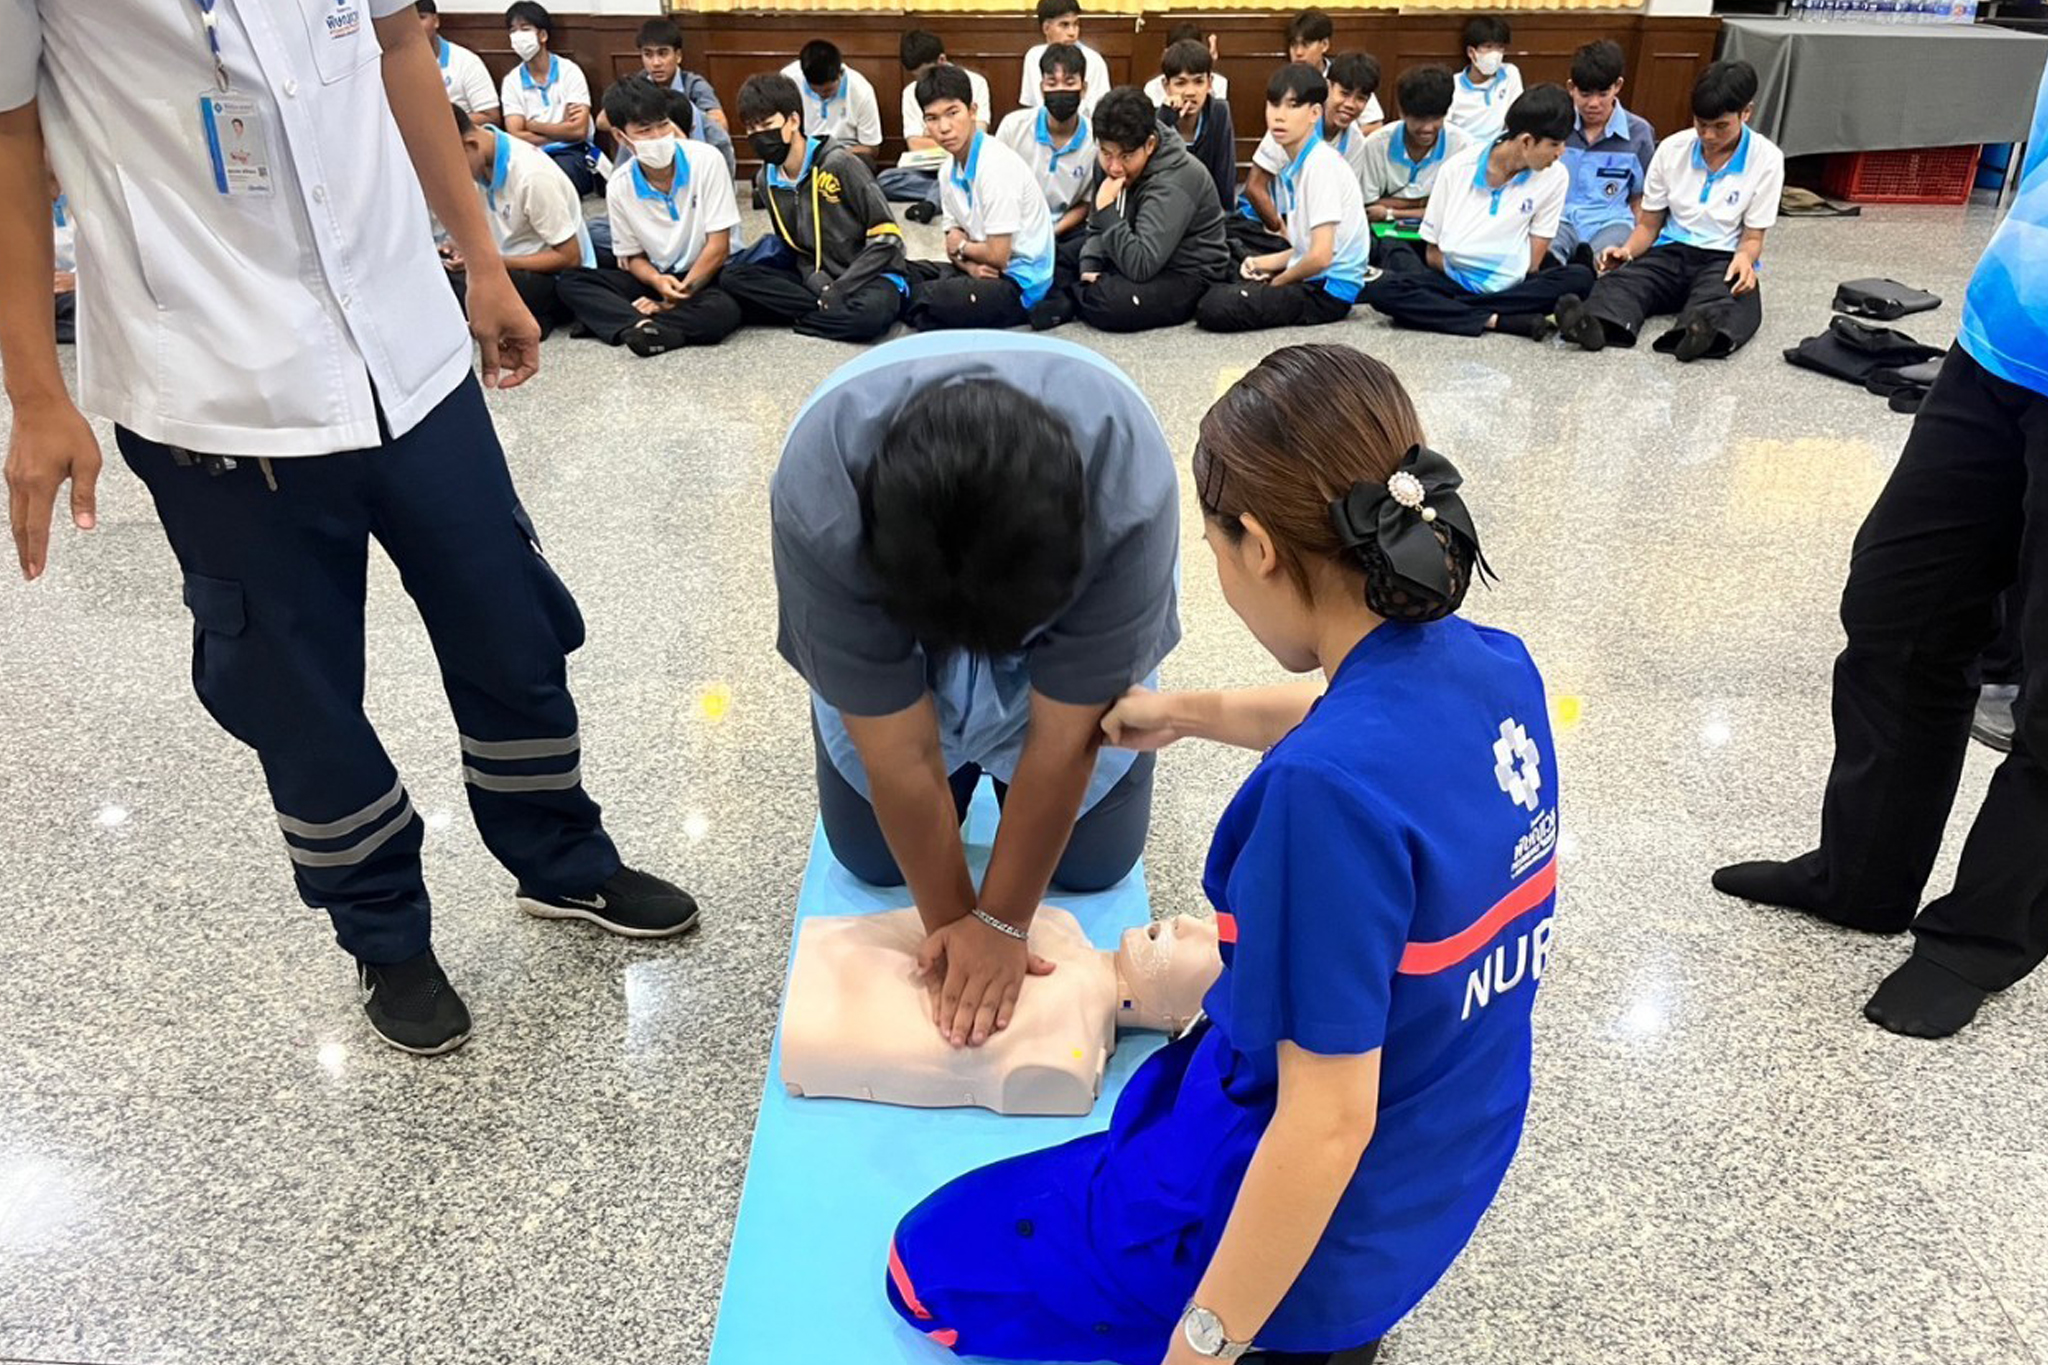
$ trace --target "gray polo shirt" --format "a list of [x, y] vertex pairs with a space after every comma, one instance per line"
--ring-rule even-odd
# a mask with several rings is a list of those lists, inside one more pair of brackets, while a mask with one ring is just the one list
[[[1158, 420], [1133, 383], [1116, 366], [1084, 347], [1035, 335], [979, 332], [919, 335], [885, 344], [845, 365], [822, 384], [793, 423], [771, 486], [774, 567], [779, 607], [778, 651], [811, 685], [821, 733], [837, 769], [865, 795], [867, 782], [838, 715], [893, 715], [929, 694], [934, 698], [949, 772], [972, 762], [1008, 782], [1024, 745], [1031, 691], [1070, 705], [1106, 705], [1153, 674], [1180, 637], [1177, 604], [1179, 513], [1176, 465]], [[1073, 600], [1015, 654], [998, 657], [931, 656], [881, 609], [879, 588], [862, 560], [858, 486], [891, 419], [916, 392], [932, 384], [967, 376], [1000, 377], [1067, 419], [1082, 461], [1087, 511], [1084, 567]], [[1131, 767], [1132, 753], [1104, 748], [1084, 808], [1091, 806]]]

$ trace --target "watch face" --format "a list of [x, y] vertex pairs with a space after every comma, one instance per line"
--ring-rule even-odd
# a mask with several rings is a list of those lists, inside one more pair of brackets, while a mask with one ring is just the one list
[[1191, 1308], [1186, 1319], [1186, 1335], [1190, 1345], [1201, 1355], [1220, 1358], [1228, 1342], [1220, 1321], [1212, 1312], [1199, 1308]]

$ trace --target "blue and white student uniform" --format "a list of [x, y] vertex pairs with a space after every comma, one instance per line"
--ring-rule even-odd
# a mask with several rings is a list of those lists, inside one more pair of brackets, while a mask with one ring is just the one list
[[1318, 286], [1334, 298], [1347, 302], [1355, 301], [1364, 282], [1370, 249], [1370, 227], [1365, 215], [1359, 181], [1350, 163], [1320, 135], [1306, 139], [1300, 152], [1274, 177], [1273, 194], [1291, 250], [1291, 261], [1298, 261], [1308, 252], [1315, 228], [1336, 225], [1334, 255], [1329, 267], [1307, 282]]
[[1039, 184], [1050, 214], [1056, 219], [1074, 205], [1088, 189], [1097, 166], [1096, 142], [1090, 118], [1085, 114], [1078, 115], [1074, 131], [1062, 140], [1051, 133], [1049, 113], [1043, 108], [1017, 110], [1006, 116], [996, 130], [996, 137], [1020, 156]]
[[564, 662], [584, 633], [575, 602], [539, 553], [473, 373], [471, 339], [433, 246], [425, 200], [386, 100], [375, 20], [412, 11], [406, 0], [216, 0], [220, 66], [248, 128], [249, 154], [268, 160], [267, 193], [222, 193], [202, 137], [197, 92], [216, 88], [216, 66], [194, 0], [0, 2], [0, 110], [37, 100], [54, 167], [79, 220], [82, 405], [115, 421], [121, 453], [148, 488], [183, 573], [183, 597], [194, 618], [194, 685], [210, 714], [259, 756], [302, 899], [329, 912], [343, 948], [368, 963], [404, 962], [428, 946], [430, 909], [419, 862], [424, 825], [363, 710], [368, 540], [378, 538], [424, 618], [455, 717], [470, 804], [488, 848], [531, 889], [585, 895], [621, 866], [581, 781], [579, 729]]
[[1340, 1351], [1382, 1338], [1448, 1270], [1494, 1197], [1519, 1143], [1531, 1085], [1531, 1008], [1552, 947], [1558, 779], [1541, 679], [1519, 639], [1454, 618], [1428, 624], [1384, 623], [1352, 650], [1307, 718], [1269, 751], [1226, 809], [1212, 843], [1203, 886], [1217, 913], [1224, 969], [1205, 1001], [1207, 1022], [1145, 1061], [1127, 1085], [1106, 1132], [978, 1170], [944, 1187], [903, 1219], [890, 1252], [886, 1291], [905, 1321], [965, 1355], [1156, 1365], [1218, 1246], [1250, 1161], [1277, 1109], [1280, 1043], [1331, 1056], [1382, 1053], [1378, 1117], [1370, 1145], [1303, 1271], [1256, 1340], [1263, 1350]]
[[1572, 180], [1560, 228], [1552, 236], [1551, 255], [1568, 261], [1582, 244], [1597, 256], [1602, 250], [1623, 245], [1633, 230], [1636, 215], [1631, 201], [1643, 194], [1648, 168], [1658, 145], [1648, 121], [1631, 114], [1617, 102], [1605, 127], [1593, 131], [1577, 121], [1561, 159]]
[[1041, 186], [1024, 160], [1007, 144], [976, 127], [964, 165], [950, 158], [940, 173], [940, 201], [946, 227], [957, 226], [975, 243], [1006, 234], [1011, 240], [1011, 255], [1003, 274], [1018, 286], [1026, 310], [1038, 303], [1051, 288], [1056, 258], [1051, 218]]
[[883, 137], [879, 100], [872, 84], [859, 72], [851, 67], [843, 67], [837, 91], [830, 98], [821, 96], [807, 82], [799, 62], [791, 62], [780, 72], [797, 86], [803, 104], [804, 130], [809, 137], [830, 136], [850, 145], [878, 147]]
[[1428, 199], [1445, 161], [1471, 145], [1470, 137], [1448, 123], [1443, 124], [1436, 141], [1420, 158], [1411, 156], [1407, 144], [1405, 123], [1398, 119], [1383, 125], [1367, 137], [1361, 155], [1362, 193], [1369, 204], [1389, 197], [1413, 200], [1418, 206]]
[[492, 81], [483, 60], [470, 49], [451, 43], [445, 37], [436, 39], [436, 58], [450, 102], [470, 115], [495, 112], [502, 108], [498, 86]]
[[1785, 156], [1774, 143], [1745, 124], [1734, 152], [1719, 171], [1708, 168], [1696, 130], [1688, 129], [1669, 136], [1660, 144], [1647, 172], [1642, 209], [1668, 213], [1656, 245], [1678, 243], [1716, 252], [1735, 252], [1745, 229], [1766, 230], [1775, 224], [1785, 177]]
[[[546, 76], [537, 79], [525, 62], [507, 73], [500, 86], [501, 111], [509, 119], [512, 115], [548, 123], [563, 122], [571, 106], [593, 107], [586, 75], [577, 64], [550, 53]], [[579, 136], [547, 143], [541, 147], [569, 174], [579, 193], [587, 193], [594, 183], [593, 173], [597, 160], [597, 150], [590, 140], [595, 130], [594, 115], [587, 115]]]
[[1458, 128], [1475, 141], [1490, 143], [1502, 134], [1507, 110], [1525, 90], [1523, 77], [1517, 65], [1511, 62], [1505, 62], [1492, 78], [1483, 83], [1470, 80], [1469, 66], [1458, 71], [1454, 78], [1453, 102], [1447, 116], [1447, 123]]
[[1531, 239], [1555, 236], [1571, 184], [1570, 172], [1557, 162], [1542, 170], [1524, 169], [1496, 188], [1487, 179], [1493, 142], [1466, 149], [1447, 161], [1428, 203], [1421, 228], [1422, 240], [1437, 245], [1444, 259], [1444, 272], [1464, 289], [1477, 294], [1494, 294], [1521, 282], [1531, 271]]
[[501, 255], [515, 257], [536, 254], [573, 237], [579, 243], [580, 265], [588, 269], [597, 263], [591, 235], [573, 184], [553, 159], [534, 146], [486, 124], [484, 129], [494, 140], [491, 178], [481, 191]]

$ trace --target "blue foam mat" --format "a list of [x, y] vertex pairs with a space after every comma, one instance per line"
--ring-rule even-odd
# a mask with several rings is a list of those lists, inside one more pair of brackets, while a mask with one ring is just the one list
[[[955, 1358], [901, 1321], [889, 1306], [883, 1290], [889, 1239], [904, 1213], [951, 1178], [992, 1162], [1101, 1129], [1130, 1073], [1165, 1040], [1155, 1033], [1126, 1034], [1112, 1059], [1093, 1115], [1081, 1118], [1003, 1117], [981, 1110], [917, 1110], [852, 1101], [791, 1098], [781, 1082], [781, 1032], [778, 1026], [728, 1263], [710, 1358], [711, 1365], [804, 1365], [840, 1361], [850, 1365], [929, 1365]], [[878, 890], [858, 881], [838, 865], [819, 830], [797, 903], [797, 918], [892, 910], [910, 904], [907, 892]], [[1122, 931], [1150, 917], [1142, 866], [1104, 894], [1052, 897], [1073, 913], [1096, 945], [1113, 949]], [[968, 853], [979, 877], [995, 827], [995, 807], [985, 785], [967, 822]]]

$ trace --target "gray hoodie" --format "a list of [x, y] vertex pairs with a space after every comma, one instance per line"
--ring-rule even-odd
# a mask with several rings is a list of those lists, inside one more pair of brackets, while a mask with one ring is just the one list
[[1157, 146], [1142, 173], [1109, 208], [1092, 208], [1080, 264], [1081, 273], [1110, 273], [1143, 283], [1163, 273], [1189, 275], [1219, 283], [1230, 278], [1232, 263], [1225, 233], [1225, 219], [1210, 170], [1190, 154], [1176, 129], [1160, 127]]
[[[808, 168], [793, 188], [771, 188], [766, 165], [759, 170], [756, 182], [770, 208], [770, 225], [796, 258], [800, 274], [809, 280], [819, 272], [836, 286], [835, 293], [848, 296], [881, 273], [904, 274], [905, 256], [900, 228], [868, 165], [833, 137], [816, 138]], [[817, 220], [813, 221], [814, 182]]]

